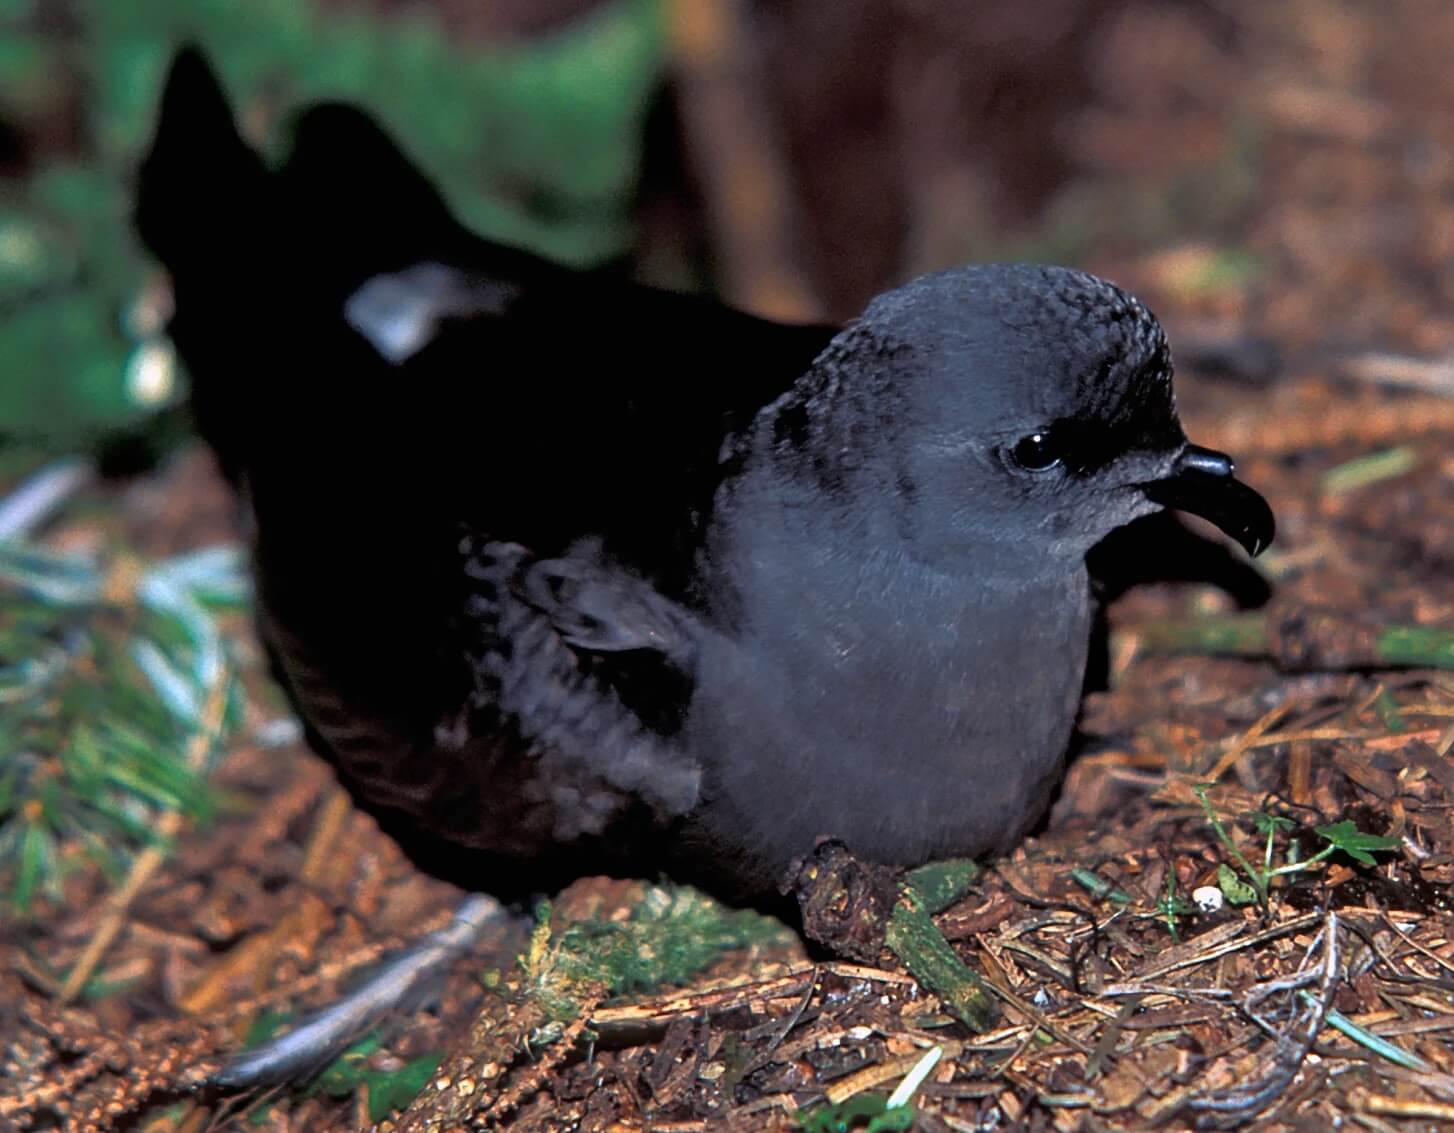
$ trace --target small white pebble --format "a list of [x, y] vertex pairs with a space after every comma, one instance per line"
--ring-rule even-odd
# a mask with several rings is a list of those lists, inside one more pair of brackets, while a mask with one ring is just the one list
[[1215, 913], [1222, 909], [1224, 902], [1224, 896], [1221, 890], [1216, 886], [1209, 885], [1196, 888], [1192, 895], [1193, 901], [1203, 913]]

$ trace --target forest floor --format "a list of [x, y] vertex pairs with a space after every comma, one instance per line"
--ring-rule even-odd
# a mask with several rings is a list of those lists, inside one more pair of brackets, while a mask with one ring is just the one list
[[[942, 936], [990, 988], [1000, 1019], [976, 1034], [886, 951], [873, 963], [814, 962], [792, 933], [715, 915], [668, 886], [586, 878], [554, 898], [548, 913], [499, 918], [451, 969], [434, 1003], [387, 1026], [376, 1045], [311, 1088], [229, 1097], [190, 1089], [220, 1056], [335, 994], [388, 951], [447, 924], [462, 891], [418, 872], [300, 742], [264, 743], [249, 729], [213, 774], [220, 812], [205, 828], [183, 830], [157, 871], [118, 902], [115, 879], [77, 869], [63, 900], [0, 927], [0, 1127], [325, 1130], [367, 1127], [382, 1098], [413, 1107], [394, 1126], [444, 1129], [444, 1097], [459, 1104], [461, 1050], [474, 1052], [468, 1104], [481, 1122], [523, 1130], [843, 1128], [855, 1099], [882, 1098], [932, 1049], [941, 1056], [913, 1097], [915, 1130], [1221, 1128], [1454, 1129], [1454, 645], [1454, 532], [1454, 362], [1454, 176], [1454, 80], [1442, 46], [1454, 41], [1454, 13], [1437, 4], [1399, 4], [1399, 17], [1325, 20], [1311, 2], [1266, 7], [1236, 61], [1215, 55], [1259, 117], [1247, 202], [1217, 239], [1093, 253], [1087, 264], [1146, 294], [1192, 362], [1177, 377], [1188, 436], [1238, 457], [1239, 476], [1265, 493], [1278, 515], [1278, 542], [1253, 568], [1220, 553], [1176, 569], [1191, 579], [1111, 586], [1106, 687], [1087, 696], [1083, 745], [1047, 824], [935, 919]], [[103, 533], [151, 556], [235, 538], [228, 499], [204, 452], [189, 449], [145, 479], [107, 489], [53, 536], [61, 544]], [[679, 908], [708, 944], [668, 987], [572, 983], [565, 1012], [547, 995], [572, 949], [660, 943], [636, 923]], [[1151, 149], [1237, 129], [1238, 114], [1128, 96], [1116, 122], [1082, 122], [1100, 181], [1135, 176], [1142, 153], [1111, 144], [1129, 134]], [[62, 979], [103, 930], [110, 934], [85, 995], [61, 1006]], [[282, 714], [251, 646], [253, 719]]]

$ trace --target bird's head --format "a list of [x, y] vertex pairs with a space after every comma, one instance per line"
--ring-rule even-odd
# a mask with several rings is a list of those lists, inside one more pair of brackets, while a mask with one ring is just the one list
[[1165, 506], [1204, 516], [1254, 555], [1270, 544], [1275, 523], [1261, 495], [1234, 478], [1231, 459], [1189, 443], [1176, 414], [1169, 349], [1159, 322], [1138, 300], [1103, 280], [1077, 271], [1033, 265], [984, 265], [927, 275], [874, 300], [860, 318], [837, 337], [794, 392], [775, 407], [773, 441], [777, 456], [849, 513], [889, 514], [911, 553], [939, 562], [975, 547], [979, 561], [991, 547], [1012, 556], [1081, 556], [1111, 530]]

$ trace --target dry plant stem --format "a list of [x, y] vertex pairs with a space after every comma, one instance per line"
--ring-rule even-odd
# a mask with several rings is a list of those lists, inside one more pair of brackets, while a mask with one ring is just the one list
[[766, 1061], [796, 1027], [816, 994], [820, 972], [815, 967], [811, 982], [799, 1002], [780, 1024], [765, 1050], [754, 1062]]
[[903, 1076], [913, 1070], [924, 1058], [924, 1052], [917, 1050], [912, 1053], [865, 1068], [834, 1082], [825, 1092], [826, 1101], [834, 1105], [841, 1104], [860, 1094]]
[[792, 196], [785, 171], [771, 140], [770, 118], [759, 96], [763, 86], [750, 35], [750, 22], [739, 0], [680, 0], [666, 8], [682, 114], [717, 238], [714, 242], [724, 270], [727, 297], [738, 305], [770, 317], [798, 321], [821, 317], [820, 307], [792, 261]]
[[1094, 1053], [1093, 1048], [1084, 1043], [1002, 982], [996, 981], [987, 985], [994, 993], [1035, 1025], [1027, 1037], [1033, 1037], [1035, 1028], [1051, 1036], [1069, 1048], [1089, 1057]]
[[805, 968], [786, 975], [765, 980], [702, 990], [688, 990], [634, 1004], [601, 1007], [591, 1015], [590, 1026], [604, 1044], [625, 1046], [648, 1041], [664, 1032], [671, 1022], [712, 1012], [719, 1013], [747, 1003], [801, 997], [817, 980], [818, 968]]
[[519, 1106], [541, 1088], [547, 1079], [565, 1059], [574, 1052], [587, 1026], [591, 1011], [600, 1003], [600, 996], [583, 1002], [581, 1014], [565, 1028], [559, 1039], [549, 1046], [543, 1054], [518, 1081], [514, 1082], [487, 1108], [482, 1104], [479, 1113], [495, 1123], [509, 1117]]
[[[1339, 984], [1338, 920], [1334, 911], [1327, 912], [1323, 928], [1308, 951], [1322, 945], [1323, 953], [1320, 963], [1284, 979], [1268, 981], [1252, 989], [1244, 999], [1243, 1011], [1255, 1024], [1277, 1037], [1271, 1065], [1259, 1079], [1188, 1100], [1188, 1108], [1199, 1115], [1196, 1119], [1197, 1128], [1238, 1128], [1271, 1106], [1292, 1083], [1323, 1026]], [[1259, 1006], [1276, 993], [1292, 993], [1314, 982], [1320, 983], [1320, 995], [1300, 1013], [1294, 1013], [1285, 1028], [1277, 1031], [1258, 1011]]]
[[[65, 980], [58, 998], [63, 1004], [72, 1001], [82, 990], [125, 925], [129, 908], [140, 892], [162, 866], [170, 851], [170, 845], [182, 828], [183, 816], [179, 811], [167, 811], [157, 822], [157, 841], [143, 849], [136, 857], [123, 883], [108, 899], [100, 924]], [[192, 739], [186, 752], [186, 763], [189, 768], [201, 769], [221, 730], [227, 699], [226, 683], [218, 683], [203, 706], [202, 727]]]
[[1321, 920], [1319, 913], [1310, 913], [1257, 932], [1250, 936], [1218, 942], [1210, 947], [1197, 947], [1197, 942], [1187, 946], [1192, 951], [1169, 950], [1138, 974], [1137, 978], [1142, 980], [1156, 978], [1236, 952], [1255, 947], [1277, 937], [1302, 930]]
[[1359, 1107], [1370, 1113], [1396, 1117], [1403, 1119], [1425, 1119], [1446, 1122], [1454, 1126], [1454, 1104], [1391, 1097], [1379, 1095], [1365, 1095], [1358, 1100]]
[[1318, 414], [1289, 415], [1258, 412], [1210, 420], [1187, 421], [1188, 430], [1204, 445], [1236, 453], [1244, 460], [1258, 454], [1271, 455], [1355, 443], [1367, 446], [1407, 442], [1417, 437], [1454, 429], [1454, 398], [1422, 397], [1406, 401], [1371, 404], [1330, 405]]
[[1372, 384], [1390, 385], [1454, 398], [1454, 362], [1448, 359], [1423, 359], [1411, 356], [1382, 353], [1369, 353], [1343, 359], [1338, 367], [1342, 375]]
[[1246, 753], [1252, 745], [1293, 710], [1292, 702], [1285, 702], [1271, 709], [1248, 729], [1234, 740], [1204, 777], [1213, 784]]
[[322, 876], [333, 855], [334, 849], [350, 816], [354, 811], [352, 800], [342, 788], [335, 788], [327, 797], [306, 849], [303, 864], [300, 871], [300, 880], [306, 883], [316, 883]]

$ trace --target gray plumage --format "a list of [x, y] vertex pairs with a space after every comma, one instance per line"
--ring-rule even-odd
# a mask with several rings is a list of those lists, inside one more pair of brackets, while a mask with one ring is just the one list
[[[711, 805], [698, 820], [715, 841], [731, 841], [770, 873], [829, 833], [868, 858], [897, 863], [1007, 849], [1044, 810], [1059, 774], [1080, 700], [1092, 616], [1085, 552], [1112, 529], [1156, 509], [1135, 486], [1168, 469], [1184, 441], [1172, 407], [1169, 358], [1160, 328], [1144, 307], [1111, 285], [1078, 272], [1030, 265], [960, 268], [923, 278], [875, 300], [861, 320], [838, 336], [794, 389], [760, 414], [732, 454], [738, 469], [720, 487], [701, 568], [714, 629], [703, 637], [684, 743], [707, 771], [704, 788]], [[1014, 443], [1052, 421], [1079, 421], [1109, 439], [1129, 424], [1145, 442], [1082, 474], [1025, 472], [1005, 458]]]

